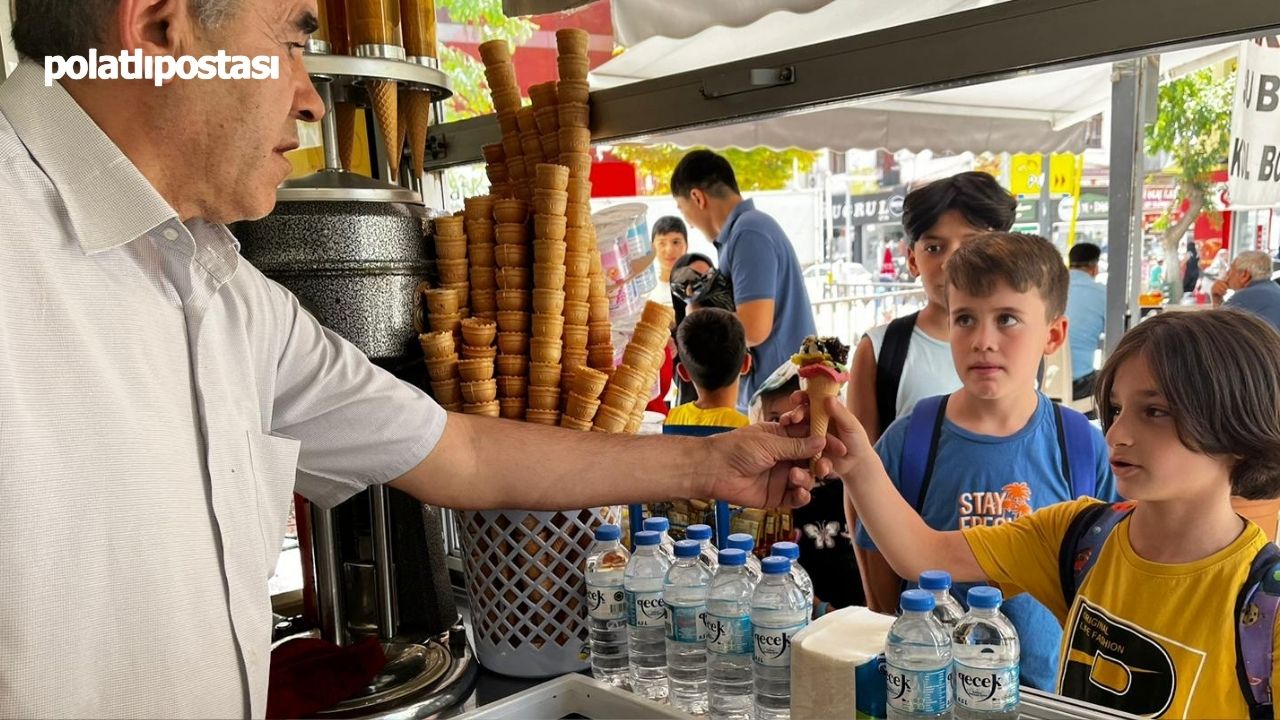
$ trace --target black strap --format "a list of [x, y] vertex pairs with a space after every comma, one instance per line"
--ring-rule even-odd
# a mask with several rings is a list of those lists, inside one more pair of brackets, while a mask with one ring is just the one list
[[1065, 480], [1069, 499], [1076, 499], [1074, 491], [1072, 472], [1065, 431], [1061, 405], [1054, 401], [1054, 416], [1062, 466], [1062, 473]]
[[1075, 564], [1080, 550], [1081, 541], [1085, 534], [1102, 515], [1110, 510], [1111, 506], [1104, 503], [1088, 506], [1077, 514], [1071, 521], [1060, 545], [1058, 562], [1060, 585], [1064, 600], [1064, 606], [1070, 611], [1078, 590], [1076, 576]]
[[938, 451], [938, 447], [941, 433], [945, 419], [947, 406], [950, 396], [942, 396], [934, 424], [929, 447], [928, 455], [920, 485], [920, 489], [915, 508], [916, 512], [920, 514], [925, 503], [931, 480]]
[[896, 403], [899, 387], [912, 334], [916, 325], [919, 312], [897, 318], [888, 324], [877, 359], [876, 372], [876, 396], [880, 433], [883, 434], [896, 418]]

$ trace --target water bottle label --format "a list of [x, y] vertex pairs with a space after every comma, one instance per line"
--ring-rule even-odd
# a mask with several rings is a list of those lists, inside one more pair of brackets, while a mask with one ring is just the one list
[[626, 618], [626, 597], [621, 585], [595, 585], [587, 583], [587, 596], [589, 615], [591, 619], [606, 621]]
[[665, 623], [665, 609], [662, 591], [640, 592], [624, 590], [628, 626], [637, 627], [663, 627]]
[[982, 711], [1010, 711], [1016, 708], [1020, 702], [1019, 679], [1019, 665], [1015, 664], [1010, 667], [1000, 668], [980, 668], [957, 662], [955, 666], [955, 701], [958, 706], [967, 709]]
[[666, 630], [668, 639], [675, 642], [692, 643], [701, 643], [705, 641], [706, 635], [705, 627], [706, 613], [706, 605], [684, 606], [666, 605]]
[[949, 668], [945, 667], [932, 670], [915, 670], [900, 668], [889, 662], [886, 666], [886, 687], [889, 707], [897, 711], [908, 713], [935, 714], [947, 711], [952, 703], [951, 688], [949, 680]]
[[747, 655], [752, 653], [752, 629], [750, 617], [746, 615], [730, 617], [707, 614], [706, 619], [706, 638], [708, 651], [726, 655]]
[[803, 622], [793, 626], [782, 628], [774, 628], [757, 626], [753, 628], [754, 647], [753, 654], [753, 659], [756, 664], [767, 667], [786, 667], [790, 666], [791, 638], [806, 626], [807, 622]]

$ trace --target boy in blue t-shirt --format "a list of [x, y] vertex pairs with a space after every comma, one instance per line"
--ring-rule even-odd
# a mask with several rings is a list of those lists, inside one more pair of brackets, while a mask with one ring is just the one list
[[[914, 503], [927, 525], [939, 531], [1005, 523], [1055, 503], [1073, 499], [1072, 486], [1092, 489], [1092, 494], [1107, 501], [1115, 498], [1114, 481], [1102, 432], [1054, 404], [1034, 387], [1040, 359], [1056, 350], [1066, 339], [1065, 309], [1069, 277], [1059, 251], [1042, 237], [992, 232], [953, 256], [946, 266], [951, 352], [964, 387], [950, 395], [923, 402], [891, 425], [875, 446], [889, 477], [910, 503], [912, 488], [920, 488]], [[1003, 610], [1017, 628], [1022, 645], [1022, 683], [1050, 692], [1055, 686], [1062, 629], [1054, 615], [1027, 594], [1006, 601]], [[859, 523], [857, 542], [874, 565], [878, 596], [899, 591], [902, 584]], [[1080, 469], [1070, 466], [1062, 427], [1074, 429], [1093, 453]], [[932, 412], [922, 444], [910, 431], [913, 415]], [[1067, 480], [1072, 469], [1087, 477]], [[962, 602], [966, 588], [952, 588]]]

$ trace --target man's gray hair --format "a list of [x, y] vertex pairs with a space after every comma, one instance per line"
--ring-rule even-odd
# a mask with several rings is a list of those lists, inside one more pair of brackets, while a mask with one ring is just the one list
[[1232, 267], [1250, 273], [1251, 281], [1270, 280], [1272, 273], [1272, 259], [1268, 253], [1260, 251], [1246, 251], [1240, 253], [1232, 262]]
[[[14, 10], [13, 42], [18, 54], [41, 63], [48, 56], [85, 56], [91, 48], [101, 48], [104, 38], [103, 30], [118, 5], [118, 0], [16, 0]], [[218, 28], [234, 11], [241, 0], [188, 0], [191, 14], [202, 28], [209, 29]]]

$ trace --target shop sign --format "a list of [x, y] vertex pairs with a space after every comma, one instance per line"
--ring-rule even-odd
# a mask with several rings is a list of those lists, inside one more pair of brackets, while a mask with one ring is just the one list
[[892, 222], [900, 222], [906, 191], [905, 187], [899, 187], [892, 190], [883, 192], [863, 195], [855, 195], [850, 198], [850, 210], [849, 215], [852, 225], [856, 226]]
[[1082, 164], [1079, 160], [1077, 155], [1070, 153], [1055, 153], [1050, 157], [1049, 190], [1052, 195], [1073, 195], [1080, 182], [1080, 173]]
[[1240, 53], [1232, 121], [1231, 144], [1228, 166], [1229, 194], [1232, 206], [1253, 208], [1280, 206], [1280, 49], [1261, 46], [1248, 40], [1240, 43]]
[[1010, 157], [1011, 184], [1010, 191], [1016, 196], [1031, 196], [1038, 197], [1041, 193], [1044, 171], [1042, 154], [1033, 154], [1019, 153]]
[[[1109, 197], [1107, 188], [1097, 188], [1081, 194], [1079, 215], [1075, 217], [1077, 221], [1094, 221], [1107, 219], [1109, 208]], [[1068, 196], [1060, 199], [1058, 206], [1058, 219], [1062, 222], [1070, 222], [1076, 201], [1074, 197]]]
[[1039, 220], [1039, 211], [1040, 201], [1037, 199], [1019, 199], [1017, 205], [1015, 219], [1015, 224], [1038, 224]]

